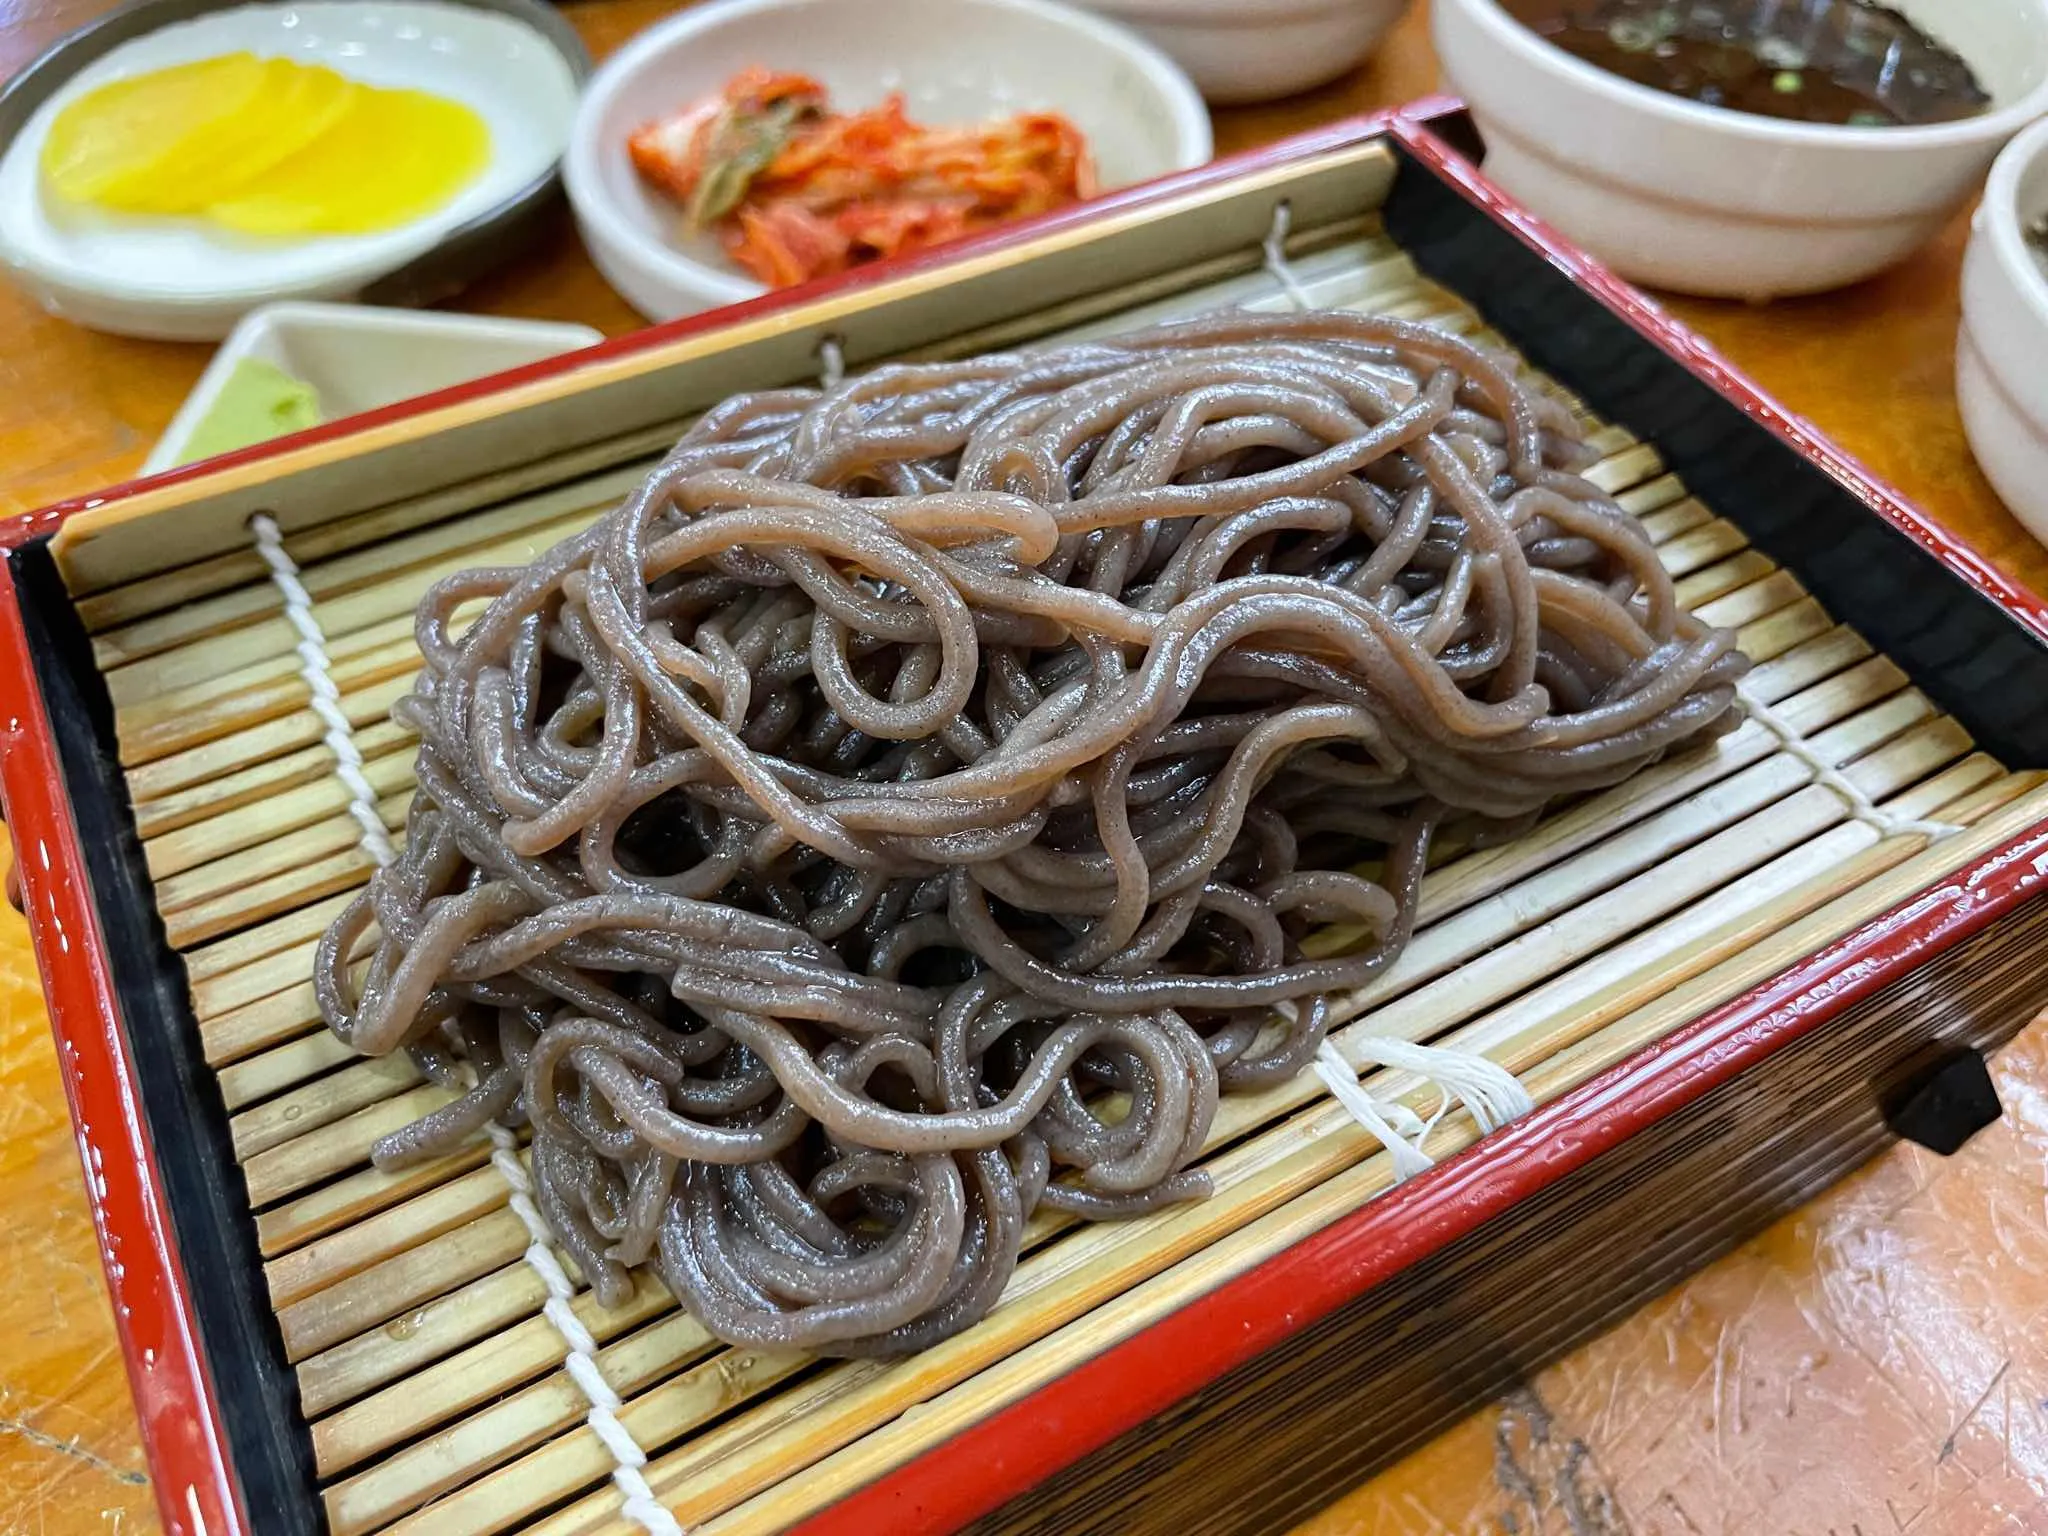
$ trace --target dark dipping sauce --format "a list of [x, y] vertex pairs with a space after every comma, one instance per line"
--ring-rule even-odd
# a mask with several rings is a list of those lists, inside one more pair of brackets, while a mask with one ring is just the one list
[[1851, 126], [1914, 126], [1962, 120], [1980, 114], [1991, 102], [1967, 63], [1890, 10], [1861, 0], [1735, 0], [1657, 3], [1653, 0], [1500, 0], [1507, 12], [1556, 47], [1624, 79], [1706, 105], [1793, 121]]

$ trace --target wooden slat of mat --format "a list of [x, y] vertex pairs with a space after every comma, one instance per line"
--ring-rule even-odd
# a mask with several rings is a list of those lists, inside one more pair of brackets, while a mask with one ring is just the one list
[[[485, 510], [536, 492], [544, 494], [560, 486], [597, 479], [623, 466], [628, 475], [650, 466], [671, 444], [679, 428], [663, 426], [605, 440], [550, 458], [486, 474], [423, 497], [411, 497], [293, 534], [292, 544], [302, 562], [322, 561], [355, 550], [378, 548], [438, 522]], [[138, 622], [149, 615], [169, 613], [237, 588], [262, 587], [267, 569], [253, 548], [155, 573], [147, 579], [85, 594], [75, 604], [89, 632], [98, 636]], [[125, 642], [123, 652], [157, 649], [158, 639]], [[259, 605], [249, 612], [268, 611]]]
[[[355, 590], [386, 585], [394, 573], [449, 565], [496, 563], [496, 555], [480, 553], [543, 529], [597, 515], [635, 488], [653, 465], [644, 461], [582, 480], [571, 477], [534, 494], [493, 503], [397, 537], [378, 538], [378, 532], [396, 524], [391, 512], [339, 521], [294, 537], [292, 542], [303, 585], [313, 600], [330, 604]], [[242, 584], [211, 598], [189, 602], [149, 619], [113, 628], [94, 628], [94, 656], [118, 702], [125, 696], [117, 680], [138, 676], [135, 663], [170, 651], [186, 657], [207, 655], [212, 641], [228, 633], [267, 633], [282, 639], [287, 650], [296, 638], [281, 616], [282, 604], [253, 551], [240, 558], [248, 571]], [[82, 603], [89, 616], [110, 606], [105, 594]], [[345, 537], [355, 552], [334, 557], [325, 553]]]

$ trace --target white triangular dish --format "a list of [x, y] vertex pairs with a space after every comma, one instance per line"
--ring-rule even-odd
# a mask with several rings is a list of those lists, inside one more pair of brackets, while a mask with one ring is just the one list
[[585, 325], [316, 302], [279, 302], [251, 312], [236, 326], [145, 461], [141, 472], [151, 475], [175, 466], [240, 363], [251, 358], [267, 362], [313, 389], [325, 421], [356, 414], [594, 344], [603, 334]]

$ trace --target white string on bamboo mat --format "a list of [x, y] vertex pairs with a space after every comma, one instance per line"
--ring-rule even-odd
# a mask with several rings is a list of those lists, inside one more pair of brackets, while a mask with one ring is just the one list
[[[1513, 1074], [1480, 1053], [1426, 1046], [1387, 1037], [1353, 1037], [1346, 1042], [1368, 1063], [1409, 1072], [1431, 1084], [1439, 1095], [1439, 1106], [1426, 1123], [1400, 1102], [1381, 1102], [1366, 1090], [1345, 1054], [1328, 1038], [1320, 1046], [1312, 1068], [1340, 1105], [1389, 1152], [1398, 1182], [1435, 1165], [1422, 1144], [1454, 1102], [1463, 1102], [1484, 1134], [1533, 1109], [1533, 1099]], [[1284, 200], [1277, 203], [1263, 244], [1264, 266], [1294, 308], [1313, 309], [1313, 301], [1288, 260], [1285, 249], [1291, 226], [1291, 206]]]
[[1277, 282], [1292, 305], [1299, 310], [1308, 310], [1316, 307], [1288, 261], [1284, 247], [1291, 229], [1291, 205], [1284, 199], [1275, 205], [1273, 216], [1263, 247], [1265, 269]]
[[820, 387], [827, 391], [834, 389], [845, 379], [846, 365], [842, 344], [835, 337], [827, 336], [820, 339], [817, 347]]
[[[504, 1125], [488, 1122], [492, 1164], [510, 1189], [509, 1204], [531, 1237], [523, 1258], [548, 1291], [542, 1312], [565, 1343], [564, 1368], [589, 1403], [585, 1421], [615, 1461], [612, 1479], [621, 1496], [621, 1513], [650, 1536], [684, 1536], [684, 1528], [658, 1500], [644, 1476], [647, 1454], [617, 1416], [624, 1403], [599, 1368], [597, 1341], [570, 1305], [576, 1292], [557, 1254], [554, 1237], [533, 1199], [531, 1180], [519, 1157], [517, 1138]], [[377, 809], [377, 797], [364, 772], [364, 762], [333, 680], [326, 640], [299, 571], [272, 516], [259, 512], [249, 522], [255, 545], [281, 595], [288, 620], [300, 638], [296, 648], [313, 709], [327, 729], [324, 739], [350, 798], [349, 811], [364, 831], [359, 843], [381, 869], [398, 857]]]
[[1936, 841], [1962, 830], [1959, 826], [1942, 821], [1899, 816], [1878, 806], [1853, 780], [1818, 750], [1790, 723], [1744, 683], [1737, 683], [1737, 695], [1749, 714], [1777, 739], [1782, 749], [1808, 767], [1814, 776], [1814, 782], [1831, 790], [1848, 805], [1853, 818], [1872, 827], [1883, 837], [1920, 835]]
[[648, 1456], [617, 1416], [624, 1402], [603, 1375], [597, 1360], [597, 1342], [570, 1305], [575, 1291], [555, 1252], [552, 1235], [533, 1200], [530, 1178], [518, 1155], [517, 1139], [503, 1126], [492, 1120], [486, 1127], [493, 1146], [491, 1161], [511, 1190], [510, 1207], [529, 1231], [530, 1241], [524, 1260], [542, 1279], [549, 1293], [542, 1311], [567, 1345], [564, 1366], [590, 1404], [585, 1420], [614, 1459], [613, 1480], [621, 1495], [621, 1513], [652, 1536], [683, 1536], [683, 1527], [658, 1500], [644, 1476]]
[[309, 688], [311, 708], [325, 728], [324, 741], [335, 761], [336, 773], [349, 793], [348, 811], [362, 829], [359, 844], [380, 867], [394, 862], [397, 856], [377, 807], [379, 797], [365, 775], [365, 761], [356, 743], [352, 726], [341, 707], [341, 695], [333, 680], [324, 637], [313, 612], [312, 601], [301, 580], [298, 567], [284, 547], [278, 526], [268, 513], [257, 513], [249, 520], [256, 547], [283, 599], [286, 617], [299, 637], [296, 647], [300, 674]]

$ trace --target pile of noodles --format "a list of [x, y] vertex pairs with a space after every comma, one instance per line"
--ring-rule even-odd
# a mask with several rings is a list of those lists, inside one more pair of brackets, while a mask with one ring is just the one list
[[[742, 395], [709, 412], [623, 507], [526, 567], [469, 571], [435, 587], [417, 618], [425, 671], [396, 715], [419, 733], [418, 782], [402, 853], [337, 920], [318, 956], [320, 1005], [340, 1038], [372, 1056], [405, 1047], [464, 1095], [378, 1147], [380, 1163], [448, 1151], [492, 1119], [529, 1125], [540, 1208], [600, 1298], [618, 1298], [643, 1261], [723, 1340], [851, 1354], [911, 1351], [967, 1327], [995, 1303], [1034, 1209], [1119, 1217], [1205, 1192], [1197, 1158], [1219, 1093], [1277, 1082], [1313, 1057], [1337, 995], [1382, 971], [1408, 940], [1431, 835], [1453, 821], [1464, 839], [1511, 834], [1555, 798], [1611, 785], [1685, 741], [1729, 726], [1742, 656], [1682, 610], [1642, 528], [1574, 471], [1588, 457], [1561, 408], [1523, 390], [1496, 356], [1428, 328], [1348, 313], [1224, 314], [1061, 350], [882, 368], [834, 387]], [[1309, 958], [1303, 937], [1334, 922], [1366, 936], [1341, 955]], [[489, 600], [458, 639], [451, 619]]]

